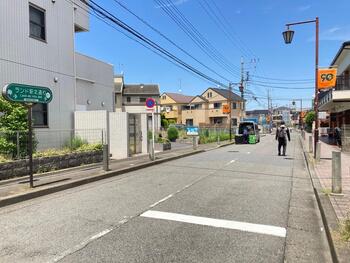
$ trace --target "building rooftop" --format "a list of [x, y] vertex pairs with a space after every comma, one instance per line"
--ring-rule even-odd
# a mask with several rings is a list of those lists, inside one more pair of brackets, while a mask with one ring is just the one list
[[[241, 97], [233, 92], [231, 92], [228, 89], [216, 88], [209, 88], [211, 89], [218, 93], [222, 96], [226, 98], [226, 99], [230, 99], [230, 97], [234, 101], [243, 101], [242, 97]], [[230, 92], [231, 94], [231, 96], [230, 96]]]
[[331, 64], [331, 66], [334, 66], [337, 62], [338, 59], [344, 50], [349, 50], [350, 48], [349, 49], [350, 45], [350, 41], [347, 41], [343, 43], [336, 55], [333, 60]]
[[165, 94], [175, 101], [177, 103], [181, 103], [186, 104], [190, 103], [190, 101], [195, 97], [191, 96], [185, 95], [177, 93], [171, 93], [165, 92]]
[[260, 110], [256, 110], [246, 111], [246, 115], [265, 115], [269, 114], [269, 110], [262, 109]]
[[153, 95], [160, 96], [159, 87], [157, 84], [124, 84], [123, 87], [123, 94], [126, 95]]

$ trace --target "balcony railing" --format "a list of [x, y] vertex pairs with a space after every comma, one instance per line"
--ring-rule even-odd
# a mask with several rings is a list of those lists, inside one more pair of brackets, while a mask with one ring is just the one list
[[337, 79], [337, 83], [335, 89], [336, 90], [350, 90], [350, 77], [346, 76], [348, 77], [342, 76], [338, 76]]

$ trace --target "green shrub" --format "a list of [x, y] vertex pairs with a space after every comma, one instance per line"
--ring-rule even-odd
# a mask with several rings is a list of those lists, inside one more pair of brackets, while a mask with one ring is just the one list
[[0, 163], [11, 161], [8, 159], [4, 156], [0, 155]]
[[342, 240], [346, 242], [350, 242], [350, 219], [349, 214], [347, 219], [341, 224], [340, 231], [341, 236]]
[[65, 146], [68, 148], [69, 148], [74, 151], [75, 150], [84, 145], [87, 145], [88, 144], [87, 140], [83, 139], [79, 136], [74, 136], [73, 138], [68, 141], [70, 142], [67, 142]]
[[76, 152], [82, 152], [97, 151], [101, 151], [103, 147], [102, 148], [102, 144], [85, 144], [76, 149]]
[[179, 137], [179, 133], [177, 129], [178, 128], [173, 127], [170, 127], [167, 131], [167, 135], [169, 140], [173, 142], [177, 140], [176, 139]]

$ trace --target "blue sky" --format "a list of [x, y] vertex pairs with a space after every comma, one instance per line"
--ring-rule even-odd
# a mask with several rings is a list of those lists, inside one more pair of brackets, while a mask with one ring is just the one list
[[[212, 10], [218, 10], [213, 4], [213, 0], [176, 0], [171, 1], [220, 54], [235, 67], [232, 74], [223, 69], [202, 51], [194, 43], [164, 12], [155, 0], [119, 0], [134, 12], [175, 42], [189, 53], [208, 67], [233, 82], [238, 82], [240, 78], [236, 70], [240, 65], [241, 56], [245, 57], [245, 69], [250, 71], [252, 81], [247, 88], [257, 96], [266, 96], [268, 87], [256, 86], [260, 84], [271, 86], [293, 86], [286, 81], [268, 80], [260, 77], [277, 79], [314, 79], [314, 39], [315, 29], [314, 24], [294, 26], [295, 36], [292, 45], [285, 45], [281, 34], [287, 22], [313, 19], [318, 15], [320, 19], [320, 67], [327, 67], [344, 41], [350, 40], [350, 23], [349, 17], [350, 4], [348, 0], [338, 0], [333, 3], [323, 0], [247, 0], [243, 1], [227, 0], [214, 0], [223, 16], [220, 16], [228, 31], [229, 38], [208, 15], [203, 8], [206, 1], [211, 5]], [[159, 83], [162, 92], [177, 92], [181, 89], [182, 94], [195, 95], [199, 94], [210, 86], [215, 86], [177, 67], [92, 16], [90, 22], [90, 32], [76, 34], [76, 49], [80, 52], [100, 59], [114, 65], [115, 73], [124, 72], [126, 83]], [[188, 63], [210, 76], [223, 82], [227, 82], [217, 76], [177, 49], [121, 8], [112, 0], [93, 0], [122, 20]], [[313, 89], [297, 90], [271, 89], [272, 96], [274, 105], [289, 105], [291, 100], [278, 100], [289, 98], [306, 98], [304, 105], [310, 106]], [[247, 109], [264, 108], [267, 103], [265, 99], [253, 100], [248, 96]], [[311, 82], [297, 85], [297, 87], [311, 87], [315, 84]]]

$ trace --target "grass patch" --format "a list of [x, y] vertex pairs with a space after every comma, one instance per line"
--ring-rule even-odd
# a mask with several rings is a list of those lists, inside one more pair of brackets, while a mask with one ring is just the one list
[[332, 190], [328, 188], [323, 188], [321, 191], [324, 195], [329, 196], [332, 192]]
[[10, 160], [4, 156], [0, 155], [0, 163], [1, 163], [7, 162], [12, 161]]
[[73, 150], [70, 148], [66, 147], [62, 149], [49, 149], [42, 151], [37, 152], [33, 154], [33, 158], [50, 157], [64, 155], [70, 154], [73, 153], [87, 152], [100, 151], [102, 150], [102, 144], [82, 144], [81, 146]]
[[342, 240], [346, 242], [350, 242], [350, 213], [349, 213], [346, 219], [340, 225], [340, 236]]

